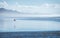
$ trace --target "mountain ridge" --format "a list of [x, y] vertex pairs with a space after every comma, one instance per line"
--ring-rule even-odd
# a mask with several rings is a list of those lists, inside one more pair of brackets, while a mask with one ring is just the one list
[[21, 13], [15, 10], [9, 10], [4, 8], [0, 8], [0, 13]]

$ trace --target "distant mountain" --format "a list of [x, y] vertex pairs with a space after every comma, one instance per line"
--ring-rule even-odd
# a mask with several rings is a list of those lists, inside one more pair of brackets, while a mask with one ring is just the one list
[[0, 8], [0, 13], [21, 13], [15, 10], [9, 10], [4, 8]]

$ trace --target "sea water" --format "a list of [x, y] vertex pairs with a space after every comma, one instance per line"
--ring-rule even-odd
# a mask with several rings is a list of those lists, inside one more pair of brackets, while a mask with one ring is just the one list
[[60, 31], [60, 22], [56, 21], [43, 20], [23, 20], [19, 19], [19, 21], [17, 18], [15, 22], [14, 19], [15, 18], [3, 18], [5, 19], [1, 18], [0, 19], [0, 32], [12, 32], [25, 31]]

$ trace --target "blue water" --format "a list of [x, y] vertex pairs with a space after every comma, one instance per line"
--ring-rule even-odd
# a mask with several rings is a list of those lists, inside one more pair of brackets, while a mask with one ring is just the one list
[[41, 31], [43, 32], [37, 31], [33, 31], [29, 32], [28, 31], [24, 32], [0, 32], [0, 38], [60, 38], [60, 31]]
[[[33, 17], [35, 18], [29, 17], [24, 18], [26, 17], [22, 18], [22, 17], [13, 18], [15, 17], [8, 17], [6, 18], [0, 18], [0, 38], [60, 38], [60, 18], [59, 17], [57, 18], [58, 17], [50, 18], [45, 18]], [[15, 18], [15, 22], [14, 20]]]

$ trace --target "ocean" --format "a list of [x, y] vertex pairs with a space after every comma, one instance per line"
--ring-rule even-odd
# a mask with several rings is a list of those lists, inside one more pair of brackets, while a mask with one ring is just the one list
[[[25, 17], [27, 18], [23, 17], [24, 18], [20, 17], [15, 18], [17, 17], [13, 18], [15, 17], [5, 17], [7, 18], [2, 19], [4, 18], [0, 18], [0, 38], [60, 38], [60, 18], [59, 17], [57, 18], [53, 17], [55, 18], [48, 18], [50, 17], [46, 18], [41, 18], [37, 17], [39, 18], [33, 17], [34, 18], [30, 17]], [[14, 21], [14, 19], [15, 19], [15, 20]]]
[[[52, 18], [48, 17], [50, 18], [46, 18], [34, 17], [14, 17], [16, 18], [12, 17], [4, 17], [6, 18], [1, 18], [0, 25], [0, 29], [1, 31], [0, 32], [3, 32], [8, 31], [6, 32], [15, 31], [60, 31], [60, 18], [58, 17], [59, 18], [55, 17]], [[15, 18], [15, 22], [14, 20]]]

